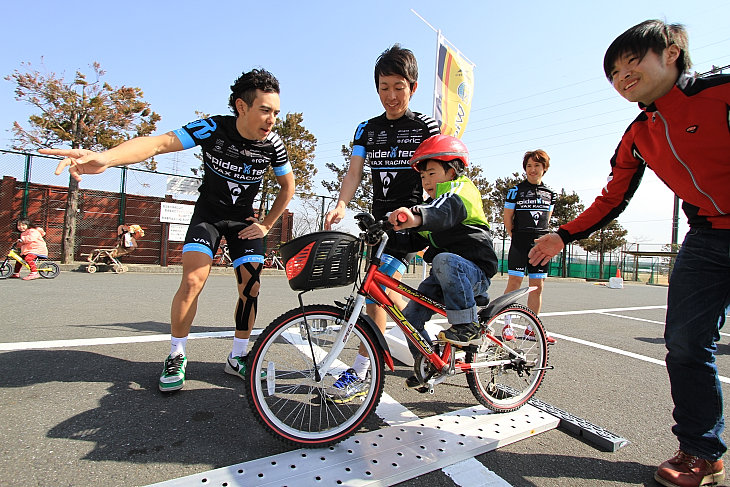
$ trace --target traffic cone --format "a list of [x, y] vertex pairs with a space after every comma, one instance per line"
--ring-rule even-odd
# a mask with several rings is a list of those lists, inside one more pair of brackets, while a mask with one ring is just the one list
[[617, 267], [616, 276], [614, 277], [620, 278], [622, 277], [621, 274], [620, 268]]

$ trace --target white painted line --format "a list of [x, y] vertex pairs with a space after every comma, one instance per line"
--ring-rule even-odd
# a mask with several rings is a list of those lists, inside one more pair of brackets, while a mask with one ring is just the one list
[[492, 471], [487, 468], [480, 462], [474, 458], [471, 458], [443, 468], [442, 471], [457, 485], [463, 487], [511, 487], [511, 485]]
[[380, 402], [376, 409], [375, 413], [389, 425], [394, 426], [400, 425], [418, 419], [418, 416], [394, 399], [387, 393], [383, 392]]
[[585, 314], [607, 313], [614, 312], [654, 309], [666, 309], [666, 305], [654, 305], [652, 306], [626, 307], [622, 308], [589, 309], [587, 310], [563, 311], [559, 312], [547, 312], [539, 314], [539, 317], [576, 315]]
[[[154, 342], [170, 340], [170, 334], [159, 334], [153, 335], [83, 339], [76, 339], [45, 341], [26, 342], [0, 343], [0, 351], [10, 351], [38, 349], [65, 348], [91, 346]], [[223, 332], [211, 332], [191, 333], [187, 339], [219, 338], [233, 337], [234, 331], [225, 331]], [[262, 329], [256, 329], [252, 331], [251, 336], [256, 336], [261, 333]]]
[[665, 323], [664, 321], [660, 321], [644, 319], [640, 318], [622, 315], [611, 313], [599, 313], [607, 316], [611, 316], [618, 317], [624, 319], [639, 321], [657, 324], [664, 325]]

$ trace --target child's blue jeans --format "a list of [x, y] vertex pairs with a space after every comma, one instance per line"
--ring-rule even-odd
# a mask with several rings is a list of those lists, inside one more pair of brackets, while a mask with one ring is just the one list
[[[452, 324], [462, 324], [477, 321], [477, 309], [474, 296], [486, 294], [490, 284], [490, 280], [479, 267], [469, 260], [452, 253], [443, 252], [436, 255], [432, 263], [431, 273], [418, 287], [419, 292], [435, 300], [443, 302], [446, 308], [448, 321]], [[424, 330], [424, 326], [434, 313], [429, 309], [411, 300], [403, 311], [405, 317], [430, 344], [431, 341]], [[418, 355], [418, 351], [409, 341], [409, 347], [414, 357]]]

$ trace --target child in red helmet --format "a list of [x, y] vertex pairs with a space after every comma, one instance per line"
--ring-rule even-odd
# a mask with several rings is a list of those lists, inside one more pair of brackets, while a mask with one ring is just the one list
[[[481, 194], [471, 180], [463, 174], [468, 164], [468, 150], [460, 140], [452, 136], [436, 135], [425, 140], [418, 148], [411, 159], [412, 167], [420, 173], [423, 187], [429, 197], [424, 203], [410, 208], [402, 207], [392, 212], [389, 219], [396, 230], [409, 229], [413, 231], [395, 236], [414, 251], [428, 247], [423, 259], [432, 264], [431, 274], [418, 286], [421, 293], [444, 302], [451, 327], [438, 337], [461, 347], [478, 341], [476, 296], [486, 294], [492, 277], [497, 271], [497, 258], [494, 251], [488, 222], [483, 209]], [[404, 310], [404, 315], [415, 328], [422, 332], [426, 321], [434, 314], [430, 309], [411, 301]], [[421, 387], [413, 376], [407, 380], [408, 387]]]

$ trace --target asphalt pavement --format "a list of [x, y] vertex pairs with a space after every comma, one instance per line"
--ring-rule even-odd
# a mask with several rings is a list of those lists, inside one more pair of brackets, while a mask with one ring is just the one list
[[[0, 485], [147, 485], [273, 455], [292, 450], [267, 433], [251, 416], [240, 380], [223, 372], [223, 363], [232, 343], [229, 337], [194, 338], [188, 341], [188, 380], [183, 391], [166, 395], [159, 393], [156, 382], [169, 349], [169, 306], [180, 279], [180, 274], [139, 272], [91, 274], [65, 270], [55, 280], [0, 280], [4, 304], [0, 325]], [[584, 281], [549, 279], [544, 292], [543, 322], [559, 342], [550, 348], [550, 370], [536, 396], [540, 400], [628, 439], [630, 443], [614, 452], [603, 451], [564, 429], [551, 430], [476, 457], [477, 461], [513, 486], [654, 486], [653, 473], [657, 465], [673, 455], [678, 446], [670, 430], [672, 404], [664, 365], [663, 324], [666, 287], [627, 283], [622, 290]], [[415, 393], [402, 385], [411, 370], [400, 363], [386, 378], [385, 392], [421, 418], [476, 405], [462, 375], [437, 387], [434, 396]], [[218, 272], [211, 276], [200, 298], [192, 334], [231, 332], [236, 296], [233, 272]], [[297, 304], [297, 297], [281, 274], [262, 275], [257, 328], [261, 328]], [[440, 469], [401, 483], [406, 486], [464, 486]], [[349, 294], [349, 287], [312, 292], [304, 296], [305, 303], [331, 303]], [[730, 339], [724, 333], [716, 355], [721, 376], [730, 376]], [[502, 294], [507, 280], [497, 277], [490, 291], [493, 296]], [[405, 282], [418, 285], [414, 276]]]

